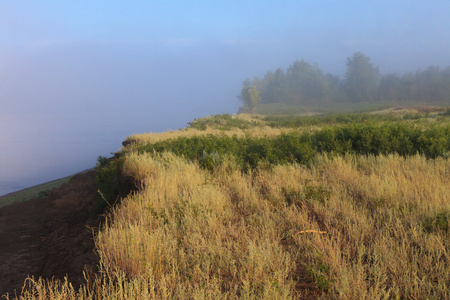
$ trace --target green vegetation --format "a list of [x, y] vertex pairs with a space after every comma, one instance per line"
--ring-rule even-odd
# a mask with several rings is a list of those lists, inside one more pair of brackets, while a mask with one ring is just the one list
[[450, 242], [448, 238], [450, 217], [450, 119], [446, 109], [414, 112], [409, 111], [367, 114], [329, 115], [305, 117], [257, 116], [253, 117], [221, 115], [195, 120], [188, 128], [178, 131], [129, 137], [130, 143], [118, 154], [119, 160], [113, 163], [100, 157], [96, 176], [102, 191], [115, 190], [118, 176], [131, 178], [138, 189], [110, 209], [108, 221], [95, 237], [97, 250], [100, 255], [100, 274], [92, 277], [78, 291], [65, 282], [28, 279], [23, 294], [25, 299], [223, 299], [393, 299], [446, 299], [450, 297]]
[[48, 195], [52, 190], [57, 188], [63, 184], [68, 182], [74, 175], [53, 181], [43, 184], [24, 189], [20, 191], [0, 197], [0, 207], [10, 205], [16, 203], [27, 201], [31, 199], [43, 197]]
[[[315, 125], [313, 126], [333, 125], [357, 123], [377, 122], [400, 121], [405, 117], [391, 114], [374, 114], [362, 113], [358, 114], [354, 113], [355, 114], [325, 114], [321, 115], [304, 117], [292, 116], [273, 116], [275, 115], [264, 116], [262, 119], [268, 126], [273, 127], [294, 128]], [[418, 114], [413, 114], [419, 118], [423, 117]]]
[[255, 113], [256, 108], [259, 104], [261, 102], [261, 98], [258, 90], [256, 86], [251, 84], [249, 80], [245, 80], [243, 84], [244, 86], [239, 97], [244, 104], [244, 109], [245, 111], [249, 111], [251, 113]]
[[94, 199], [94, 204], [93, 211], [97, 213], [104, 210], [108, 206], [112, 207], [118, 201], [119, 189], [118, 174], [119, 172], [118, 167], [120, 163], [119, 160], [108, 159], [107, 157], [99, 156], [97, 161], [97, 165], [95, 169], [95, 181], [98, 188], [98, 194]]
[[247, 129], [258, 124], [256, 121], [249, 121], [237, 118], [233, 118], [230, 114], [223, 114], [221, 115], [215, 115], [199, 119], [196, 119], [192, 122], [188, 123], [189, 127], [200, 130], [205, 130], [209, 128], [224, 130], [229, 130], [237, 128], [243, 129]]
[[[155, 152], [160, 153], [168, 151], [191, 160], [197, 160], [201, 166], [211, 169], [224, 161], [225, 157], [232, 156], [235, 161], [243, 170], [254, 169], [263, 164], [308, 163], [319, 153], [327, 153], [335, 155], [354, 154], [367, 155], [371, 154], [376, 155], [398, 154], [404, 156], [408, 155], [421, 154], [428, 158], [435, 158], [441, 156], [448, 156], [450, 152], [450, 124], [442, 125], [393, 122], [381, 124], [372, 121], [375, 120], [389, 120], [391, 117], [372, 115], [347, 116], [340, 115], [322, 118], [314, 117], [309, 123], [316, 125], [327, 123], [343, 124], [345, 125], [333, 125], [311, 133], [307, 132], [300, 133], [295, 131], [270, 138], [249, 136], [241, 137], [221, 135], [213, 135], [186, 137], [181, 137], [139, 146], [140, 152]], [[270, 126], [279, 126], [294, 127], [298, 124], [309, 122], [307, 118], [284, 118], [266, 117]]]

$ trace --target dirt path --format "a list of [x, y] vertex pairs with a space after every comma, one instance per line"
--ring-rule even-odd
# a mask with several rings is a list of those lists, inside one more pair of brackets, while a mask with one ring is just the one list
[[67, 183], [52, 191], [48, 196], [9, 206], [0, 208], [0, 296], [8, 293], [13, 296], [16, 289], [18, 295], [22, 288], [24, 281], [28, 275], [38, 277], [63, 279], [65, 275], [76, 286], [84, 281], [83, 270], [95, 271], [98, 260], [94, 248], [92, 228], [98, 228], [103, 218], [92, 213], [93, 197], [96, 193], [93, 170], [85, 173], [76, 175]]

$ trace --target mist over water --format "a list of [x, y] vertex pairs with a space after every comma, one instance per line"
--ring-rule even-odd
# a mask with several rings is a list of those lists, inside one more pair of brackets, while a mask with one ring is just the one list
[[[174, 112], [165, 106], [149, 111], [136, 109], [136, 113], [119, 112], [113, 116], [107, 117], [99, 115], [93, 116], [89, 113], [77, 115], [77, 119], [72, 119], [67, 116], [60, 116], [50, 115], [44, 116], [28, 115], [12, 120], [10, 115], [7, 126], [1, 126], [0, 164], [0, 195], [2, 195], [28, 187], [60, 178], [94, 167], [99, 155], [109, 157], [121, 148], [122, 141], [128, 136], [134, 133], [153, 132], [158, 132], [185, 127], [189, 121], [201, 116], [202, 112], [195, 113], [187, 111], [183, 114]], [[207, 114], [207, 110], [202, 111]]]
[[[149, 52], [145, 55], [121, 55], [120, 46], [109, 50], [99, 47], [85, 49], [86, 54], [82, 59], [76, 55], [81, 49], [73, 46], [43, 52], [39, 55], [28, 56], [26, 61], [13, 61], [3, 67], [4, 72], [0, 73], [0, 94], [2, 99], [9, 99], [0, 112], [0, 195], [63, 177], [94, 167], [98, 156], [109, 156], [121, 148], [121, 142], [128, 136], [135, 133], [158, 132], [183, 128], [193, 119], [212, 114], [236, 112], [239, 105], [233, 86], [239, 87], [241, 78], [230, 78], [219, 73], [213, 76], [214, 68], [198, 70], [198, 60], [206, 57], [192, 57], [187, 62], [176, 56], [155, 60]], [[202, 72], [203, 76], [188, 76], [195, 72]]]

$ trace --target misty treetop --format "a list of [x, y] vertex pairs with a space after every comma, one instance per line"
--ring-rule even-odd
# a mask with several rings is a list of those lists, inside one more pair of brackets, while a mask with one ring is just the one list
[[347, 68], [343, 85], [348, 99], [353, 102], [357, 102], [375, 100], [379, 78], [380, 77], [378, 68], [374, 67], [371, 62], [369, 57], [360, 52], [356, 52], [352, 57], [347, 58], [346, 64]]
[[239, 97], [243, 104], [239, 112], [255, 112], [256, 107], [260, 104], [282, 103], [287, 105], [312, 107], [330, 104], [349, 103], [380, 103], [398, 105], [424, 104], [439, 105], [450, 105], [450, 66], [444, 69], [437, 66], [431, 66], [423, 70], [401, 74], [393, 73], [381, 75], [379, 70], [372, 62], [370, 57], [360, 52], [356, 52], [346, 60], [346, 72], [343, 79], [338, 76], [323, 72], [317, 64], [311, 64], [303, 60], [297, 60], [285, 71], [279, 67], [276, 71], [268, 71], [262, 79], [256, 77], [252, 80], [248, 79], [243, 82], [243, 87]]

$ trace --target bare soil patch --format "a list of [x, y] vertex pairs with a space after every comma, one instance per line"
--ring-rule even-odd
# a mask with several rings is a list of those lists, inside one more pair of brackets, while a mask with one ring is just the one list
[[103, 220], [102, 216], [92, 213], [93, 201], [96, 189], [93, 171], [73, 176], [69, 182], [50, 192], [48, 196], [0, 208], [0, 296], [9, 293], [10, 297], [14, 295], [14, 290], [19, 296], [25, 279], [29, 276], [62, 279], [66, 276], [75, 287], [84, 282], [83, 271], [95, 272], [97, 267], [98, 259], [95, 249], [93, 231], [97, 229]]

